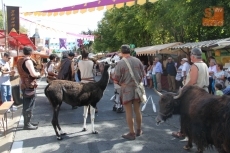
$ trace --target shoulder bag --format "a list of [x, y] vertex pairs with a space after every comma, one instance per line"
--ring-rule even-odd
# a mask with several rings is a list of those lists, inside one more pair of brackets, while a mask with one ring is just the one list
[[129, 69], [129, 71], [131, 75], [131, 76], [134, 81], [136, 85], [136, 87], [135, 91], [138, 95], [140, 99], [140, 100], [142, 103], [146, 103], [147, 98], [145, 90], [142, 81], [139, 85], [137, 82], [134, 76], [133, 72], [129, 63], [127, 59], [125, 58], [123, 58]]

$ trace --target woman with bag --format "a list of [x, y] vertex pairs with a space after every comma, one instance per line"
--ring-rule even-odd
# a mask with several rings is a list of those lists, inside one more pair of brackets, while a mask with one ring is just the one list
[[56, 80], [57, 74], [55, 72], [55, 66], [57, 55], [55, 54], [51, 54], [49, 57], [50, 60], [47, 64], [47, 65], [46, 69], [48, 74], [47, 77], [47, 83], [49, 83], [54, 80]]
[[[129, 129], [129, 133], [127, 134], [122, 135], [123, 138], [130, 140], [135, 140], [136, 136], [138, 136], [142, 135], [142, 131], [141, 127], [142, 121], [142, 116], [140, 108], [141, 101], [139, 96], [136, 90], [138, 88], [136, 84], [141, 84], [143, 78], [145, 74], [143, 67], [143, 65], [140, 60], [135, 57], [130, 56], [130, 49], [129, 45], [122, 45], [121, 48], [122, 58], [123, 56], [122, 60], [118, 62], [116, 68], [115, 66], [114, 83], [115, 83], [121, 86], [121, 99], [123, 106], [124, 104], [126, 115], [126, 119]], [[136, 118], [137, 125], [137, 129], [135, 132], [134, 126], [133, 111], [134, 111]], [[133, 72], [129, 71], [133, 69]]]

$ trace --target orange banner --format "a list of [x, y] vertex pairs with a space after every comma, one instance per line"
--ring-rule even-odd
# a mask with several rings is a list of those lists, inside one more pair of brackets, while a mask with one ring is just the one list
[[224, 22], [224, 8], [222, 7], [209, 7], [211, 8], [207, 8], [205, 9], [204, 18], [202, 20], [202, 25], [205, 26], [223, 26]]

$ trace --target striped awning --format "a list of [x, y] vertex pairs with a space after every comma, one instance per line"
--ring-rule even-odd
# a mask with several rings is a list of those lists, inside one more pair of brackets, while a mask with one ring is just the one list
[[166, 44], [151, 46], [143, 47], [139, 48], [135, 48], [136, 55], [138, 56], [145, 55], [149, 55], [164, 54], [175, 54], [175, 52], [172, 52], [170, 48], [174, 46], [176, 46], [182, 44], [181, 42], [175, 42], [173, 43]]
[[201, 48], [206, 49], [204, 48], [211, 49], [215, 49], [215, 47], [219, 47], [219, 49], [222, 48], [229, 46], [230, 48], [230, 38], [226, 38], [224, 39], [211, 40], [207, 41], [195, 42], [187, 43], [171, 47], [171, 49], [188, 49], [197, 48]]
[[147, 2], [151, 2], [153, 3], [159, 0], [95, 0], [95, 1], [83, 3], [84, 4], [78, 4], [76, 5], [59, 8], [54, 9], [37, 11], [31, 12], [23, 12], [22, 14], [25, 16], [33, 16], [31, 15], [38, 16], [58, 16], [75, 14], [79, 13], [92, 12], [96, 10], [101, 11], [99, 10], [109, 9], [107, 10], [114, 8], [121, 8], [125, 6], [132, 6], [136, 4], [141, 5], [145, 4]]

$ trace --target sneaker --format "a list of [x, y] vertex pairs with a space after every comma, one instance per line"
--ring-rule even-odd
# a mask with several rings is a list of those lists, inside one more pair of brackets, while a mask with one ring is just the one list
[[16, 111], [17, 109], [17, 107], [16, 106], [12, 106], [11, 109], [12, 111]]

